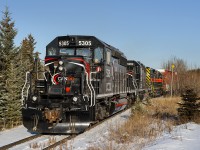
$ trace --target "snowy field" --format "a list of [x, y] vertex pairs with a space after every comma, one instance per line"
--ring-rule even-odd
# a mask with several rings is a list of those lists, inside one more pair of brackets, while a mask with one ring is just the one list
[[[172, 132], [170, 134], [168, 133], [163, 133], [161, 137], [157, 137], [159, 138], [154, 142], [150, 144], [143, 148], [143, 150], [200, 150], [200, 125], [198, 125], [194, 123], [188, 123], [178, 126], [174, 127]], [[68, 142], [68, 148], [72, 148], [75, 150], [85, 150], [89, 147], [95, 145], [95, 146], [103, 148], [103, 150], [106, 150], [105, 145], [109, 145], [110, 141], [107, 140], [108, 130], [102, 125], [101, 129], [99, 129], [99, 131], [95, 129], [88, 132], [75, 138], [73, 141]], [[123, 145], [119, 145], [114, 142], [112, 144], [112, 148], [118, 150], [119, 150], [123, 149]], [[133, 150], [135, 149], [135, 143], [130, 143], [124, 147], [126, 147], [126, 149]]]
[[198, 124], [192, 123], [189, 123], [174, 127], [173, 132], [172, 130], [171, 134], [167, 134], [163, 133], [163, 135], [156, 140], [156, 141], [144, 148], [144, 150], [200, 150], [200, 125]]
[[[158, 139], [152, 143], [143, 148], [143, 150], [199, 150], [200, 148], [200, 125], [193, 123], [189, 123], [174, 127], [172, 132], [170, 134], [168, 133], [163, 133], [161, 137], [158, 137]], [[80, 135], [79, 135], [74, 139], [63, 145], [63, 149], [66, 149], [66, 147], [76, 150], [85, 150], [89, 147], [97, 146], [101, 147], [105, 147], [101, 145], [106, 145], [106, 142], [111, 142], [106, 138], [108, 138], [109, 130], [112, 127], [118, 126], [119, 125], [127, 120], [130, 115], [130, 110], [127, 110], [119, 115], [88, 131]], [[7, 144], [29, 136], [33, 135], [27, 131], [23, 126], [19, 126], [19, 127], [13, 129], [0, 132], [0, 147]], [[123, 149], [123, 145], [117, 145], [115, 142], [113, 148], [119, 149]], [[134, 150], [135, 146], [134, 147], [134, 143], [129, 143], [128, 146], [130, 150]], [[23, 148], [27, 150], [27, 146]]]

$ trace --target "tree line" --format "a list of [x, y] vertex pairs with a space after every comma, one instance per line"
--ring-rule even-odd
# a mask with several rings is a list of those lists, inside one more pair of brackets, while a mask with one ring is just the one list
[[173, 70], [175, 74], [175, 81], [169, 85], [173, 87], [173, 95], [179, 96], [183, 94], [187, 89], [193, 89], [195, 93], [196, 93], [200, 94], [200, 79], [199, 81], [200, 75], [200, 69], [196, 66], [188, 66], [187, 62], [180, 58], [174, 57], [165, 62], [163, 62], [162, 67], [163, 68], [167, 70], [172, 70], [172, 65], [174, 65], [175, 66]]
[[36, 43], [34, 37], [30, 34], [25, 37], [20, 44], [20, 46], [16, 46], [14, 42], [14, 38], [15, 38], [17, 34], [17, 30], [15, 27], [15, 23], [12, 19], [8, 7], [6, 7], [2, 14], [2, 18], [0, 21], [0, 129], [9, 128], [21, 124], [21, 90], [23, 86], [26, 72], [32, 70], [34, 66], [34, 57], [38, 57], [38, 55], [35, 55], [34, 51]]

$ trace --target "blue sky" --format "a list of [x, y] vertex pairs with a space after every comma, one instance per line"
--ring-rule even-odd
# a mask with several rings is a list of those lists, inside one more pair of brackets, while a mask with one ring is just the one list
[[[36, 48], [41, 53], [41, 58], [44, 58], [46, 45], [57, 36], [70, 34], [87, 35], [93, 35], [111, 45], [121, 50], [126, 55], [128, 59], [132, 59], [140, 61], [146, 65], [155, 68], [161, 68], [161, 64], [166, 61], [175, 56], [186, 61], [189, 66], [195, 66], [200, 67], [200, 1], [190, 0], [100, 0], [98, 1], [90, 0], [21, 0], [17, 1], [11, 0], [0, 0], [0, 12], [4, 11], [7, 4], [12, 18], [15, 22], [15, 27], [18, 31], [15, 41], [16, 46], [19, 46], [21, 42], [30, 32], [34, 37], [37, 43]], [[2, 19], [2, 12], [0, 16]]]

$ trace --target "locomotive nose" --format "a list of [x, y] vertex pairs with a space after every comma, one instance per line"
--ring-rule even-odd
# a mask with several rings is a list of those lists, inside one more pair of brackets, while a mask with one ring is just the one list
[[[52, 85], [50, 88], [49, 93], [56, 94], [56, 92], [54, 91], [58, 91], [57, 95], [58, 94], [63, 94], [70, 95], [81, 94], [82, 92], [81, 87], [83, 86], [85, 78], [84, 76], [87, 68], [88, 68], [89, 65], [88, 64], [83, 58], [84, 57], [72, 57], [68, 58], [65, 58], [58, 61], [56, 67], [54, 64], [55, 74], [53, 74], [51, 79]], [[60, 90], [57, 89], [61, 88], [60, 89]], [[52, 90], [53, 88], [54, 90]]]

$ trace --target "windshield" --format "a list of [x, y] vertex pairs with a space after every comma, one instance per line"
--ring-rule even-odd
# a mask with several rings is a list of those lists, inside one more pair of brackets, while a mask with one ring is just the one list
[[64, 48], [60, 49], [60, 55], [75, 55], [75, 50], [71, 48]]
[[73, 48], [63, 48], [59, 50], [60, 55], [73, 55], [77, 54], [75, 55], [82, 56], [90, 58], [92, 57], [92, 53], [90, 49], [86, 48], [78, 48], [76, 49], [76, 53], [75, 53], [75, 49]]
[[91, 51], [89, 49], [85, 48], [80, 48], [76, 50], [76, 55], [84, 56], [87, 57], [91, 57], [92, 55]]

